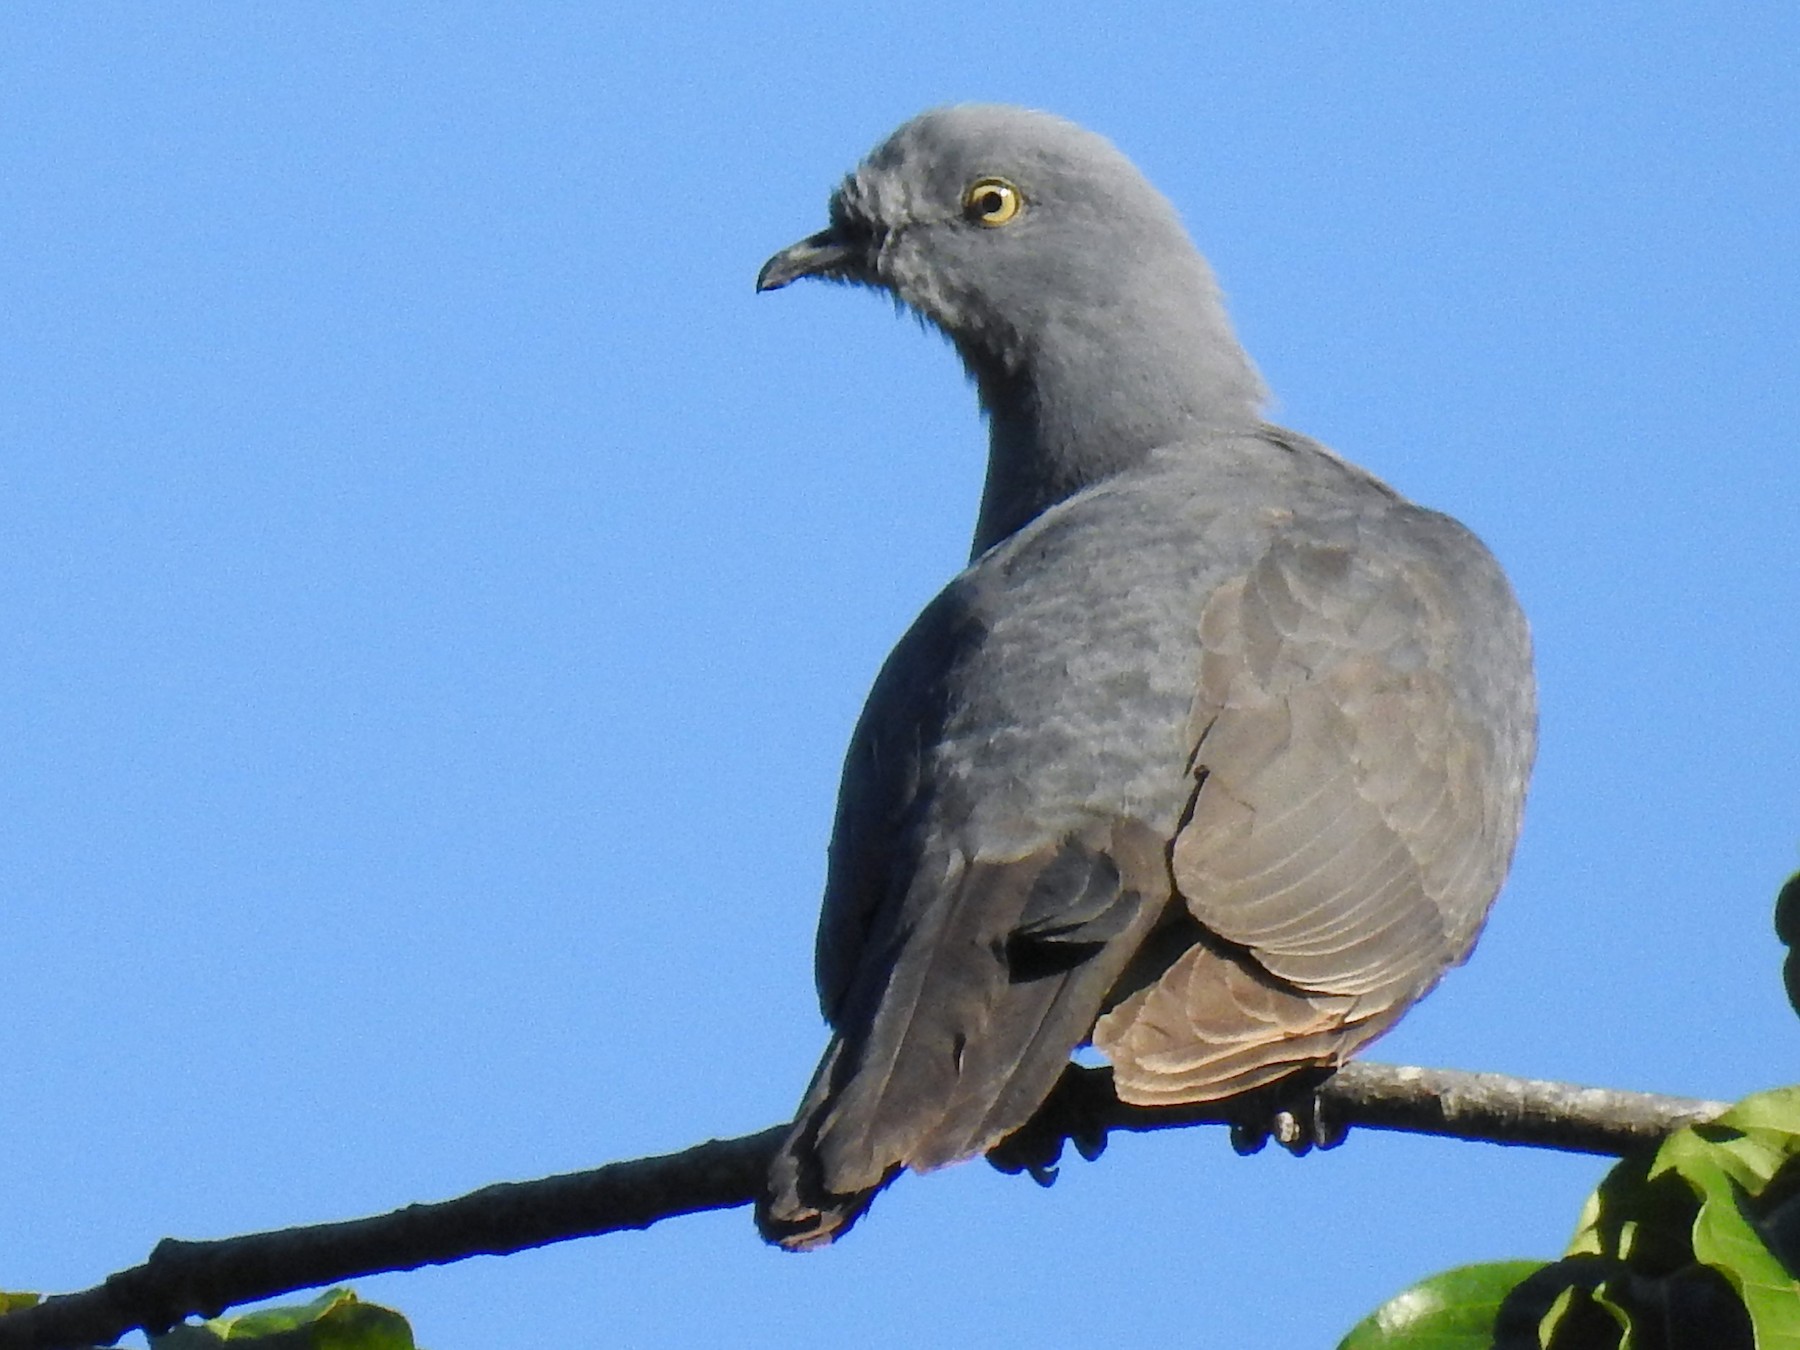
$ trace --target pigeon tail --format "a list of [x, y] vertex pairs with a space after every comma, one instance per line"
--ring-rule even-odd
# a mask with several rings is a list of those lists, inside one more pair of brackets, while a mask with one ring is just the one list
[[765, 1238], [795, 1251], [825, 1245], [848, 1229], [900, 1170], [930, 1171], [986, 1152], [1029, 1120], [1051, 1091], [1120, 975], [1168, 900], [1166, 863], [1153, 832], [1134, 822], [1119, 822], [1101, 839], [1070, 838], [1016, 861], [970, 865], [935, 917], [932, 941], [910, 941], [861, 1017], [848, 1018], [826, 1054], [771, 1168], [768, 1192], [757, 1208], [757, 1223]]

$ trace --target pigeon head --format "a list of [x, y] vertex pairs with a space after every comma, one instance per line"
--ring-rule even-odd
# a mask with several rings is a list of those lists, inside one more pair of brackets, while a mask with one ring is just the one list
[[1196, 432], [1256, 421], [1263, 394], [1261, 382], [1231, 331], [1210, 269], [1188, 238], [1173, 207], [1108, 140], [1051, 115], [997, 105], [960, 105], [926, 112], [898, 129], [846, 178], [831, 198], [828, 227], [769, 258], [758, 277], [758, 290], [773, 290], [806, 276], [881, 288], [949, 336], [977, 384], [991, 423], [989, 481], [976, 541], [977, 553], [1062, 498], [1166, 445], [1196, 439]]
[[993, 105], [965, 105], [926, 112], [898, 129], [849, 175], [831, 198], [829, 228], [770, 258], [758, 278], [758, 290], [774, 289], [806, 275], [882, 288], [943, 330], [975, 359], [1015, 367], [1028, 361], [1033, 339], [1062, 327], [1090, 327], [1110, 317], [1157, 308], [1157, 297], [1185, 270], [1205, 289], [1211, 281], [1167, 200], [1104, 138], [1050, 115]]

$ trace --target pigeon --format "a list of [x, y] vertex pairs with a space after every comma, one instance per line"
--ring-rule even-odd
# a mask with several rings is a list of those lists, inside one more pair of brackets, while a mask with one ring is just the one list
[[852, 737], [842, 775], [816, 950], [816, 985], [832, 1038], [772, 1165], [756, 1219], [765, 1239], [796, 1251], [831, 1243], [902, 1169], [924, 1172], [986, 1153], [1031, 1119], [1082, 1046], [1105, 1056], [1120, 1100], [1145, 1105], [1218, 1101], [1336, 1067], [1385, 1031], [1469, 953], [1510, 864], [1535, 747], [1535, 698], [1528, 627], [1503, 572], [1476, 536], [1306, 437], [1264, 420], [1265, 386], [1231, 330], [1214, 277], [1168, 202], [1107, 139], [1044, 112], [972, 103], [924, 112], [881, 143], [831, 195], [827, 227], [767, 260], [758, 292], [810, 277], [879, 289], [949, 338], [974, 383], [989, 426], [989, 456], [970, 562], [925, 609], [883, 665]]

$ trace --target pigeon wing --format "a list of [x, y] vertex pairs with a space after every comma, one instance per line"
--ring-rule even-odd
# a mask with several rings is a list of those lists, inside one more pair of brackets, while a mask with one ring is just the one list
[[1519, 821], [1532, 738], [1528, 639], [1510, 593], [1480, 546], [1444, 517], [1403, 506], [1394, 511], [1280, 532], [1253, 568], [1214, 590], [1202, 612], [1199, 691], [1191, 724], [1194, 788], [1191, 807], [1170, 843], [1170, 869], [1187, 913], [1149, 944], [1119, 1001], [1098, 1023], [1093, 1041], [1113, 1060], [1119, 1096], [1142, 1105], [1216, 1099], [1261, 1086], [1304, 1066], [1337, 1064], [1388, 1027], [1470, 950], [1507, 866]]

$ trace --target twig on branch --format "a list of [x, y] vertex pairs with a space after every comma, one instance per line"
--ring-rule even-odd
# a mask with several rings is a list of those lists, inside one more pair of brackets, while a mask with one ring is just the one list
[[[189, 1315], [215, 1316], [227, 1307], [365, 1275], [519, 1251], [559, 1241], [650, 1225], [678, 1215], [750, 1204], [758, 1192], [785, 1125], [752, 1135], [703, 1143], [685, 1151], [525, 1182], [495, 1184], [446, 1202], [413, 1205], [379, 1216], [205, 1241], [164, 1240], [145, 1263], [113, 1275], [96, 1287], [0, 1316], [0, 1350], [72, 1350], [111, 1342], [133, 1329], [160, 1331]], [[1330, 1123], [1611, 1155], [1652, 1143], [1679, 1127], [1718, 1115], [1727, 1104], [1456, 1071], [1352, 1063], [1318, 1088], [1320, 1115]], [[1046, 1108], [1041, 1138], [1062, 1138], [1066, 1112], [1078, 1119], [1085, 1153], [1110, 1129], [1142, 1131], [1209, 1123], [1244, 1124], [1243, 1108], [1216, 1103], [1200, 1107], [1142, 1108], [1117, 1102], [1107, 1070], [1072, 1068]]]

